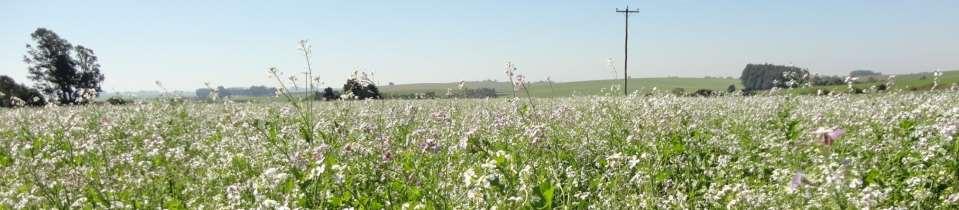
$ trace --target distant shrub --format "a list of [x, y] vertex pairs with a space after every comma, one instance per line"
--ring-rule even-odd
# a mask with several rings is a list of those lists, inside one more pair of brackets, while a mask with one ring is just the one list
[[863, 89], [861, 88], [855, 87], [852, 89], [852, 93], [855, 94], [861, 94], [865, 93]]
[[881, 73], [870, 70], [854, 70], [849, 73], [850, 76], [857, 77], [873, 76], [877, 76], [882, 75]]
[[436, 92], [432, 91], [428, 91], [430, 92], [426, 92], [421, 95], [421, 98], [428, 99], [433, 99], [437, 97], [437, 96]]
[[836, 76], [815, 76], [810, 79], [813, 86], [826, 86], [837, 85], [841, 85], [845, 84], [844, 79], [844, 78]]
[[454, 97], [461, 98], [495, 98], [497, 97], [497, 93], [495, 89], [493, 88], [481, 88], [473, 89], [469, 88], [465, 88], [460, 91], [457, 92]]
[[885, 84], [878, 84], [880, 85], [876, 86], [876, 90], [879, 91], [886, 91], [888, 88], [889, 87]]
[[709, 97], [717, 95], [716, 94], [713, 90], [709, 89], [697, 89], [693, 94], [693, 96], [705, 97]]
[[108, 103], [112, 105], [126, 105], [132, 103], [132, 100], [122, 98], [122, 97], [117, 96], [113, 96], [108, 99], [107, 100]]

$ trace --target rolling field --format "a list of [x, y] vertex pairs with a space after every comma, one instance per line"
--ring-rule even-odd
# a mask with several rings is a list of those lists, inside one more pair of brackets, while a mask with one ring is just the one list
[[917, 93], [817, 96], [770, 95], [747, 97], [724, 96], [707, 98], [677, 97], [666, 94], [624, 97], [583, 97], [548, 99], [474, 99], [344, 101], [310, 104], [270, 103], [144, 103], [127, 106], [75, 106], [0, 110], [0, 194], [0, 209], [247, 209], [552, 209], [844, 209], [959, 209], [959, 91], [932, 91]]

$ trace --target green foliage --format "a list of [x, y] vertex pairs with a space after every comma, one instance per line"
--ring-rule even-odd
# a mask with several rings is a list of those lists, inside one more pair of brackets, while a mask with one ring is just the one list
[[317, 99], [322, 98], [323, 100], [330, 101], [336, 100], [340, 99], [341, 95], [339, 92], [334, 91], [331, 87], [328, 87], [323, 90], [322, 95], [318, 95], [320, 96], [316, 97]]
[[105, 78], [100, 72], [100, 66], [93, 50], [80, 45], [74, 46], [66, 40], [61, 38], [54, 32], [45, 28], [39, 28], [30, 35], [36, 45], [27, 45], [28, 52], [24, 58], [29, 70], [29, 78], [35, 81], [38, 88], [45, 94], [55, 96], [52, 100], [62, 104], [78, 104], [87, 103], [102, 91], [100, 85]]
[[[353, 78], [352, 78], [347, 80], [343, 87], [343, 91], [346, 93], [350, 93], [354, 98], [351, 99], [357, 99], [361, 100], [366, 99], [382, 99], [382, 95], [380, 93], [378, 88], [372, 83], [366, 82]], [[363, 84], [366, 83], [366, 85]]]

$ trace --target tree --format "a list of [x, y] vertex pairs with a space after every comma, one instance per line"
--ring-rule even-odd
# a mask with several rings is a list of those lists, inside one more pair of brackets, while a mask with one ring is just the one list
[[354, 97], [357, 99], [363, 99], [364, 91], [363, 92], [364, 87], [355, 79], [348, 79], [344, 85], [343, 88], [343, 92], [345, 93], [349, 93]]
[[[382, 97], [376, 86], [371, 82], [352, 78], [347, 80], [343, 87], [343, 93], [351, 93], [355, 99], [381, 99]], [[363, 85], [364, 82], [367, 85]]]
[[39, 91], [17, 83], [11, 78], [4, 75], [0, 75], [0, 107], [10, 107], [26, 105], [33, 106], [42, 106], [46, 104], [45, 100]]
[[331, 87], [326, 87], [328, 88], [325, 88], [322, 94], [322, 98], [327, 101], [336, 100], [340, 98], [340, 94], [336, 93]]
[[371, 83], [366, 85], [365, 90], [367, 98], [374, 99], [381, 99], [382, 97], [378, 89], [374, 84]]
[[97, 96], [102, 90], [100, 86], [105, 77], [100, 72], [100, 66], [93, 50], [80, 45], [74, 46], [66, 40], [61, 38], [54, 32], [45, 28], [39, 28], [30, 35], [37, 45], [27, 45], [28, 54], [24, 56], [24, 61], [29, 67], [29, 78], [35, 81], [37, 88], [45, 94], [52, 96], [59, 104], [82, 104]]

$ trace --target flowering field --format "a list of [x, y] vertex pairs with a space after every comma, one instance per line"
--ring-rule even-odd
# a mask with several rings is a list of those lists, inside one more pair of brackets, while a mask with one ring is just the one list
[[959, 121], [959, 92], [928, 93], [899, 93], [846, 96], [779, 96], [684, 98], [669, 95], [520, 100], [511, 99], [392, 101], [344, 101], [312, 104], [312, 109], [287, 103], [153, 103], [119, 106], [0, 109], [0, 208], [190, 208], [333, 208], [516, 209], [520, 208], [623, 209], [650, 208], [892, 208], [959, 209], [959, 144], [956, 132]]

